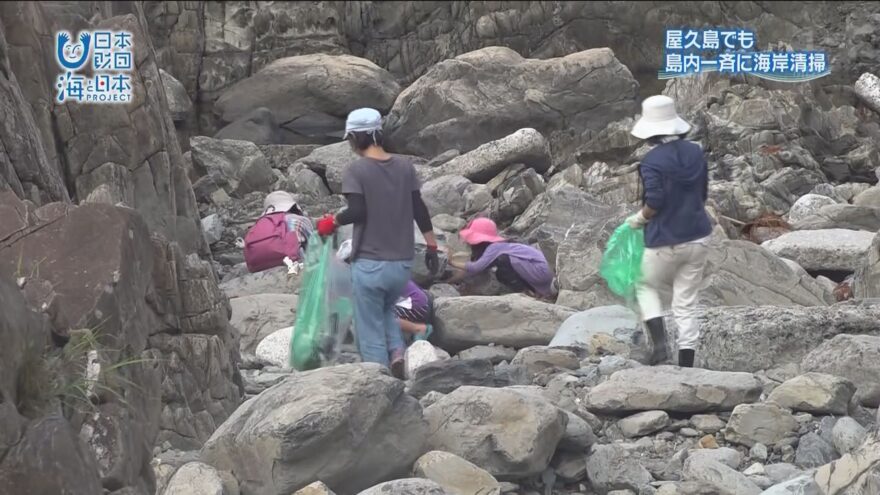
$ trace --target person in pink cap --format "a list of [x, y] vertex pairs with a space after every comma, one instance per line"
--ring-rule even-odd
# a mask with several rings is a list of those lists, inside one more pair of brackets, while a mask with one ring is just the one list
[[545, 257], [541, 251], [525, 244], [509, 242], [499, 235], [495, 222], [488, 218], [476, 218], [464, 229], [459, 234], [462, 240], [471, 247], [471, 261], [463, 264], [450, 261], [450, 266], [461, 271], [449, 281], [454, 282], [494, 267], [497, 280], [515, 292], [526, 292], [541, 298], [551, 298], [555, 293], [553, 282], [553, 274]]

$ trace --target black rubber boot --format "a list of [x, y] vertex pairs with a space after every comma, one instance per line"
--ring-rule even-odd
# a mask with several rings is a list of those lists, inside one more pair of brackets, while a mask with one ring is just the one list
[[679, 349], [679, 355], [678, 359], [680, 367], [691, 368], [693, 367], [695, 356], [695, 351], [692, 349]]
[[652, 365], [660, 364], [666, 361], [668, 357], [667, 350], [665, 325], [662, 317], [647, 320], [645, 323], [649, 336], [652, 348], [650, 363]]

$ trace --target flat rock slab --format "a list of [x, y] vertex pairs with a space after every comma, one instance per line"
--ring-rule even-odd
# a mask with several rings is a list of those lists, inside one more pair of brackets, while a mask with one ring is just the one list
[[495, 297], [480, 296], [438, 299], [435, 305], [436, 322], [433, 340], [441, 347], [451, 353], [477, 345], [498, 344], [518, 349], [535, 345], [548, 345], [559, 327], [574, 311], [567, 308], [541, 302], [523, 295], [511, 295]]
[[825, 230], [803, 230], [790, 232], [761, 245], [781, 257], [794, 260], [807, 270], [834, 270], [853, 271], [861, 266], [868, 252], [875, 233], [843, 229], [827, 229]]
[[[702, 317], [700, 351], [696, 356], [704, 367], [717, 370], [754, 372], [769, 369], [790, 363], [798, 364], [809, 353], [821, 345], [830, 337], [840, 334], [867, 334], [880, 335], [880, 304], [865, 303], [840, 304], [829, 307], [791, 307], [783, 308], [774, 306], [746, 307], [708, 308]], [[817, 368], [809, 370], [850, 378], [837, 372]]]
[[622, 414], [627, 412], [661, 410], [669, 412], [693, 413], [731, 410], [740, 404], [756, 402], [760, 396], [762, 387], [758, 379], [750, 373], [721, 372], [692, 368], [681, 368], [673, 366], [655, 366], [622, 370], [613, 374], [609, 380], [593, 388], [586, 396], [586, 407], [591, 411], [609, 414]]

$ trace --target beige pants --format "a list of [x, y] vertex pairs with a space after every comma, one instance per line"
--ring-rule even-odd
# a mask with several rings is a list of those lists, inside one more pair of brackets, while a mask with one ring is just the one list
[[642, 266], [643, 279], [637, 290], [637, 297], [644, 321], [664, 316], [665, 310], [671, 298], [672, 312], [679, 330], [678, 349], [694, 349], [699, 339], [700, 331], [697, 310], [698, 295], [705, 265], [708, 257], [709, 247], [703, 243], [689, 243], [659, 248], [645, 248]]

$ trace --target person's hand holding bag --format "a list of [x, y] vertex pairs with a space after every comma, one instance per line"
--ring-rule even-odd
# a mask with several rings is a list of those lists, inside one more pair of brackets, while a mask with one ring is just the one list
[[336, 232], [337, 225], [336, 221], [333, 215], [329, 214], [325, 214], [317, 223], [317, 228], [318, 234], [322, 237], [327, 237], [332, 235]]

